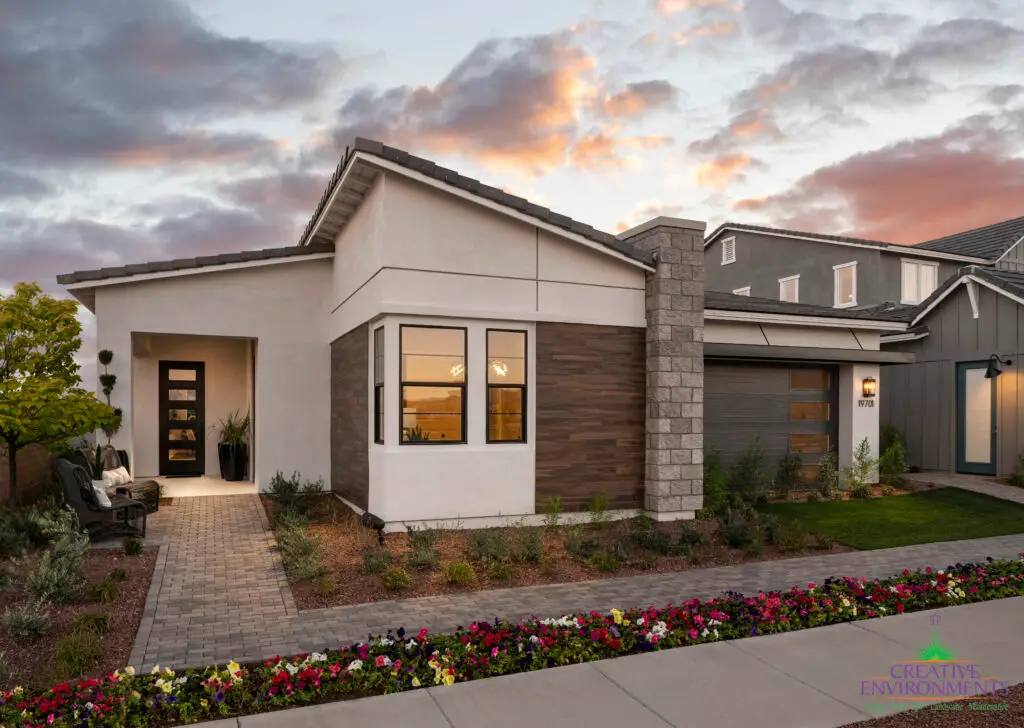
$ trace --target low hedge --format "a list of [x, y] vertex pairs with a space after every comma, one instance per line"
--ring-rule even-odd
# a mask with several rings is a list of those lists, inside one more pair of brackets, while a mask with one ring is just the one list
[[682, 604], [530, 620], [515, 624], [500, 621], [475, 623], [450, 635], [429, 635], [426, 629], [414, 634], [401, 629], [343, 648], [245, 666], [234, 663], [178, 673], [166, 668], [139, 675], [129, 668], [103, 678], [57, 685], [40, 694], [17, 689], [0, 694], [0, 726], [164, 726], [336, 700], [384, 694], [682, 646], [787, 631], [972, 602], [1024, 595], [1024, 561], [990, 561], [983, 564], [958, 564], [943, 570], [905, 571], [891, 579], [873, 580], [839, 577], [782, 592], [765, 592], [749, 597], [731, 591], [709, 601], [696, 599]]

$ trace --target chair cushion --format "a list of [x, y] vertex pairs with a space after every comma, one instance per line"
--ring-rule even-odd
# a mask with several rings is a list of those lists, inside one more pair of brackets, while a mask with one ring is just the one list
[[127, 485], [132, 482], [131, 476], [124, 467], [119, 467], [104, 471], [104, 480], [107, 487]]
[[92, 481], [92, 488], [96, 504], [101, 508], [111, 508], [111, 500], [105, 491], [103, 486], [97, 481]]

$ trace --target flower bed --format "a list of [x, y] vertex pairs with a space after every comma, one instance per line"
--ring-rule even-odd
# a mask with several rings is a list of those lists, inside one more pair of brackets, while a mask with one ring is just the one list
[[235, 663], [177, 674], [169, 669], [155, 669], [151, 675], [136, 675], [131, 669], [72, 685], [64, 683], [37, 694], [19, 688], [0, 695], [0, 724], [7, 726], [86, 726], [109, 725], [162, 726], [350, 698], [389, 693], [682, 646], [794, 630], [958, 604], [1024, 595], [1024, 564], [1024, 560], [958, 565], [939, 571], [928, 569], [880, 580], [829, 578], [824, 583], [746, 597], [733, 591], [710, 600], [693, 600], [683, 604], [528, 620], [518, 624], [478, 622], [450, 636], [398, 630], [360, 644], [243, 667]]

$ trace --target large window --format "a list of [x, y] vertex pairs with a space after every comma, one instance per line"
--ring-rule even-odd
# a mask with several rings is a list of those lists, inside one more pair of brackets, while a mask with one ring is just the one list
[[857, 282], [856, 278], [857, 268], [856, 261], [834, 266], [834, 306], [839, 308], [855, 306], [857, 302]]
[[901, 304], [917, 304], [926, 299], [937, 287], [938, 265], [934, 263], [909, 260], [902, 260], [902, 283]]
[[465, 410], [466, 376], [466, 330], [462, 328], [408, 326], [402, 325], [400, 329], [401, 444], [435, 444], [464, 443], [466, 439]]
[[384, 375], [385, 371], [384, 340], [384, 327], [379, 327], [373, 331], [374, 409], [374, 443], [384, 444]]
[[799, 275], [795, 275], [783, 279], [779, 279], [779, 297], [781, 301], [796, 303], [799, 301]]
[[487, 442], [526, 442], [526, 401], [527, 334], [523, 331], [489, 330], [487, 332], [487, 385], [488, 399], [487, 422]]

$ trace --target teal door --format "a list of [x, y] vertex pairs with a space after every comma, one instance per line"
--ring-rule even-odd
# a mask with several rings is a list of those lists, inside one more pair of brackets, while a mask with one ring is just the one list
[[961, 473], [988, 475], [997, 475], [996, 456], [996, 378], [986, 379], [987, 362], [957, 363], [956, 377], [957, 387], [957, 471]]

